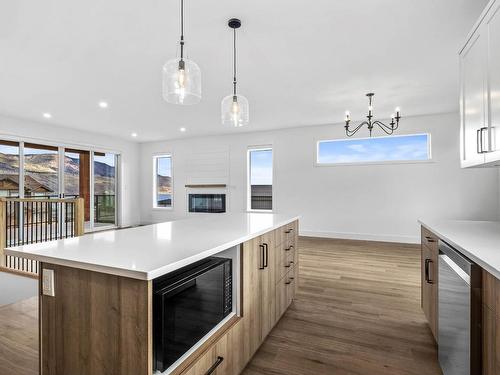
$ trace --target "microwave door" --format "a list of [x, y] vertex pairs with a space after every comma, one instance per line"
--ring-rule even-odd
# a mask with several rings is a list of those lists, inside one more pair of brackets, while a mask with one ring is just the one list
[[224, 317], [224, 276], [223, 267], [219, 266], [211, 269], [192, 278], [183, 280], [172, 288], [166, 288], [161, 295], [161, 311], [162, 341], [164, 364], [171, 365], [217, 325]]

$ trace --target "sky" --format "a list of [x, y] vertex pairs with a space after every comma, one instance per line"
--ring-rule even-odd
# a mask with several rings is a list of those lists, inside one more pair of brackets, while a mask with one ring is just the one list
[[346, 139], [330, 141], [319, 142], [318, 163], [349, 163], [364, 162], [387, 161], [427, 160], [429, 160], [428, 149], [428, 135], [396, 136], [359, 139]]
[[250, 152], [250, 179], [251, 185], [272, 185], [272, 150], [257, 150]]
[[171, 158], [169, 157], [161, 157], [157, 159], [158, 167], [158, 174], [162, 176], [172, 176], [171, 167]]

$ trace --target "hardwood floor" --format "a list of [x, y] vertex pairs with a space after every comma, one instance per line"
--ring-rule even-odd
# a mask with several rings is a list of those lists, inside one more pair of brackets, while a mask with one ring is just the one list
[[8, 305], [0, 306], [0, 375], [37, 375], [39, 370], [38, 359], [38, 297], [32, 297], [28, 299]]
[[[436, 347], [420, 307], [420, 256], [419, 247], [412, 245], [340, 240], [299, 238], [300, 282], [297, 298], [271, 333], [244, 371], [243, 375], [313, 375], [335, 375], [352, 374], [373, 375], [414, 374], [441, 375], [437, 359]], [[37, 300], [30, 299], [16, 304], [0, 307], [0, 375], [38, 375], [37, 348]]]
[[244, 371], [243, 375], [272, 374], [302, 375], [309, 374], [361, 374], [366, 375], [389, 374], [441, 374], [437, 359], [436, 347], [420, 306], [420, 246], [369, 242], [324, 239], [300, 238], [299, 243], [299, 288], [297, 298], [271, 333]]

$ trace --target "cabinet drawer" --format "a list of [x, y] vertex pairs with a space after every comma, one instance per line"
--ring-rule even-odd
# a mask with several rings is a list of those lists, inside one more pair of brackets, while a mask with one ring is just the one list
[[421, 243], [429, 248], [429, 249], [437, 252], [439, 247], [438, 237], [434, 234], [425, 228], [423, 226], [421, 229]]
[[215, 375], [233, 375], [232, 368], [233, 367], [231, 354], [232, 350], [232, 332], [230, 330], [225, 334], [205, 352], [201, 355], [191, 367], [182, 373], [182, 375], [204, 375], [208, 374]]
[[276, 288], [276, 321], [279, 320], [290, 304], [295, 297], [296, 292], [297, 288], [298, 276], [298, 268], [299, 267], [295, 266], [290, 268], [290, 269], [282, 279], [277, 283]]
[[277, 254], [278, 258], [277, 263], [277, 275], [276, 282], [282, 279], [295, 265], [297, 263], [296, 258], [296, 252], [293, 248], [287, 251], [283, 250]]

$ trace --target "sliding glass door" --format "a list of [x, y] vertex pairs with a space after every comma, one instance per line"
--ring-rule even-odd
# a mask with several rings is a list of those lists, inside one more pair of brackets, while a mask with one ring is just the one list
[[117, 221], [117, 167], [117, 155], [112, 153], [105, 153], [93, 152], [93, 185], [94, 195], [93, 193], [94, 205], [93, 226], [96, 228], [115, 226]]
[[64, 152], [64, 197], [70, 198], [75, 197], [81, 197], [84, 201], [84, 218], [88, 228], [90, 221], [90, 207], [91, 203], [90, 194], [91, 179], [90, 172], [90, 152], [85, 150], [72, 149], [66, 148]]
[[41, 198], [58, 198], [62, 197], [71, 198], [81, 197], [84, 201], [84, 207], [85, 227], [86, 231], [118, 226], [118, 175], [119, 155], [114, 153], [68, 148], [60, 146], [37, 144], [19, 141], [0, 140], [0, 197]]

